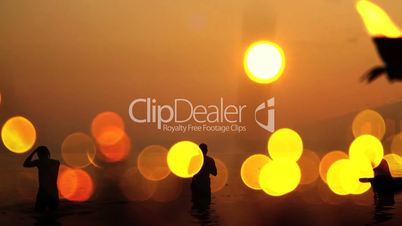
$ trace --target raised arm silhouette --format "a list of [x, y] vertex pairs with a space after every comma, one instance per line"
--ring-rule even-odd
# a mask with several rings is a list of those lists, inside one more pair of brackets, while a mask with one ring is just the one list
[[214, 159], [208, 156], [207, 157], [208, 148], [206, 144], [202, 143], [199, 146], [203, 153], [204, 158], [204, 162], [201, 169], [192, 179], [191, 187], [192, 193], [192, 201], [194, 206], [201, 207], [208, 207], [211, 201], [210, 175], [217, 176], [217, 171]]
[[[36, 211], [43, 212], [47, 210], [53, 211], [53, 210], [57, 209], [59, 202], [58, 190], [57, 185], [57, 180], [60, 163], [59, 161], [50, 158], [50, 153], [47, 147], [43, 146], [40, 146], [32, 152], [27, 158], [24, 162], [23, 166], [27, 168], [38, 167], [39, 187], [36, 199], [35, 208]], [[38, 159], [32, 160], [35, 154], [37, 154]]]

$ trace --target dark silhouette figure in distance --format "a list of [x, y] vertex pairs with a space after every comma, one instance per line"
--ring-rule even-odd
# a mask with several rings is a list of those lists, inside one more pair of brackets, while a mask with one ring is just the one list
[[[50, 153], [47, 147], [43, 146], [40, 146], [32, 152], [27, 158], [24, 162], [23, 166], [27, 168], [36, 167], [38, 168], [39, 186], [38, 192], [36, 197], [35, 210], [41, 212], [48, 210], [52, 211], [57, 209], [59, 202], [58, 190], [57, 185], [57, 180], [60, 163], [59, 161], [50, 158]], [[38, 159], [32, 160], [35, 154], [37, 153]]]
[[192, 200], [194, 207], [208, 208], [210, 204], [211, 200], [210, 175], [217, 176], [217, 171], [214, 159], [208, 156], [207, 157], [208, 148], [206, 144], [203, 143], [199, 145], [204, 157], [204, 161], [201, 170], [197, 174], [193, 176], [191, 184], [192, 196]]

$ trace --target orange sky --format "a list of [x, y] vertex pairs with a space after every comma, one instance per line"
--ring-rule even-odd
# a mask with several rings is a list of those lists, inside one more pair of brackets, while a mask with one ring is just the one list
[[[281, 127], [312, 123], [318, 120], [329, 118], [402, 99], [401, 83], [390, 84], [383, 78], [369, 85], [359, 82], [360, 75], [373, 66], [381, 63], [352, 1], [341, 0], [271, 1], [210, 0], [199, 2], [177, 0], [167, 1], [151, 1], [113, 0], [27, 1], [0, 1], [0, 86], [7, 114], [21, 114], [29, 117], [40, 126], [39, 131], [45, 135], [57, 130], [64, 136], [77, 130], [87, 131], [92, 118], [101, 111], [110, 110], [120, 113], [127, 121], [127, 126], [134, 130], [139, 139], [151, 139], [155, 134], [138, 131], [128, 119], [127, 108], [132, 98], [152, 96], [165, 104], [178, 97], [187, 98], [198, 104], [215, 104], [222, 96], [229, 102], [254, 106], [272, 96], [276, 97], [277, 125]], [[242, 69], [242, 55], [247, 42], [261, 37], [278, 42], [285, 51], [287, 66], [283, 75], [276, 83], [263, 86], [251, 83], [245, 76]], [[396, 23], [402, 26], [402, 1], [375, 1], [387, 11]]]

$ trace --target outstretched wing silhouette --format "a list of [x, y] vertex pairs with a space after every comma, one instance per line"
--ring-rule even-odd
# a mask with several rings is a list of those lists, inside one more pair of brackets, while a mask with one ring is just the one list
[[362, 80], [366, 81], [369, 83], [373, 81], [383, 74], [385, 74], [390, 82], [398, 81], [402, 81], [402, 38], [393, 38], [380, 37], [372, 39], [376, 46], [378, 52], [381, 58], [384, 63], [384, 66], [377, 66], [373, 68], [363, 75]]

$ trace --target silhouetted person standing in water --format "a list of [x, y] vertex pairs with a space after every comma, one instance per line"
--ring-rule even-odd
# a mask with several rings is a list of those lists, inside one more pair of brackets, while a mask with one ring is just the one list
[[[35, 210], [42, 212], [48, 208], [49, 210], [53, 210], [57, 209], [59, 202], [58, 190], [57, 185], [57, 180], [60, 163], [59, 161], [50, 158], [50, 153], [47, 147], [43, 146], [40, 146], [30, 154], [24, 162], [23, 166], [27, 168], [36, 167], [38, 168], [39, 186], [38, 192], [36, 197]], [[32, 161], [32, 157], [37, 153], [38, 159]]]
[[372, 183], [372, 187], [374, 192], [374, 202], [375, 206], [374, 217], [376, 223], [381, 223], [391, 219], [393, 215], [392, 211], [389, 211], [390, 207], [395, 204], [395, 184], [389, 168], [389, 166], [386, 160], [382, 159], [380, 163], [374, 170], [374, 179]]
[[394, 191], [394, 184], [392, 176], [390, 172], [388, 162], [384, 159], [383, 158], [379, 165], [375, 168], [374, 169], [374, 179], [373, 184], [372, 182], [374, 192], [380, 192], [385, 193], [383, 192], [389, 193], [393, 193]]
[[197, 174], [193, 176], [191, 185], [192, 195], [192, 201], [194, 206], [201, 207], [208, 207], [211, 201], [210, 174], [217, 176], [217, 171], [214, 159], [208, 156], [207, 157], [208, 148], [206, 144], [203, 143], [199, 145], [202, 152], [203, 152], [204, 160], [201, 170]]

